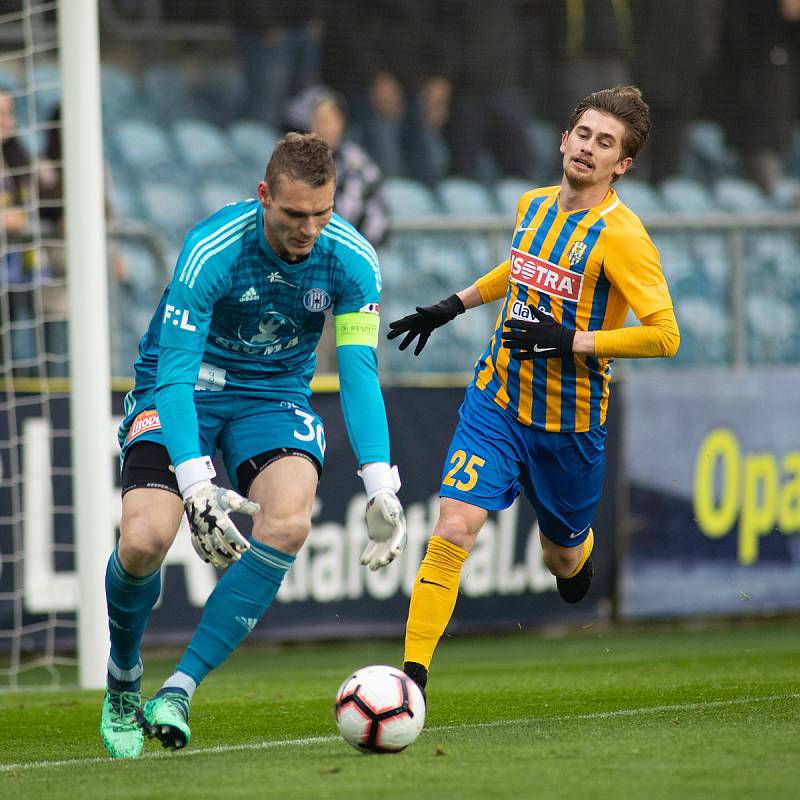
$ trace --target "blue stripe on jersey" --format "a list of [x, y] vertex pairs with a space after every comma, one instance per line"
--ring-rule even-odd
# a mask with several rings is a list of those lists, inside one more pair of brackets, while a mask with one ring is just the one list
[[549, 195], [545, 195], [534, 198], [531, 202], [519, 226], [516, 231], [511, 245], [517, 249], [522, 239], [527, 231], [523, 229], [526, 228], [544, 201], [548, 199]]
[[365, 257], [377, 268], [378, 258], [377, 253], [371, 243], [351, 225], [342, 219], [337, 217], [333, 216], [325, 230], [335, 230], [343, 235], [365, 251]]
[[[562, 357], [561, 372], [560, 425], [562, 430], [569, 430], [574, 429], [576, 408], [576, 372], [574, 355]], [[586, 246], [586, 250], [580, 262], [572, 268], [572, 272], [583, 273], [591, 253], [598, 240], [600, 233], [605, 227], [604, 221], [600, 219], [590, 227], [582, 241]], [[575, 215], [575, 223], [570, 228], [568, 235], [563, 241], [561, 235], [550, 257], [552, 261], [557, 262], [563, 254], [564, 249], [577, 224], [588, 212], [588, 210]], [[578, 304], [565, 302], [562, 306], [562, 324], [572, 328], [576, 328], [576, 313]], [[562, 236], [566, 231], [566, 224]]]
[[[590, 356], [586, 361], [589, 367], [590, 397], [590, 427], [593, 428], [600, 425], [600, 410], [603, 393], [604, 376], [600, 371], [599, 359]], [[608, 297], [611, 285], [605, 275], [604, 268], [601, 266], [593, 299], [592, 308], [587, 330], [597, 330], [601, 328], [607, 307]]]
[[217, 228], [196, 243], [189, 254], [179, 277], [179, 282], [187, 283], [196, 267], [198, 259], [211, 247], [216, 245], [235, 230], [239, 230], [244, 226], [248, 224], [250, 220], [258, 211], [257, 205], [240, 216]]
[[351, 232], [342, 226], [336, 225], [332, 222], [322, 229], [321, 235], [334, 240], [342, 244], [346, 247], [362, 256], [369, 264], [374, 274], [378, 291], [382, 289], [382, 283], [376, 254], [373, 248], [369, 245], [368, 241], [359, 235], [358, 238], [352, 236]]
[[[546, 422], [546, 399], [547, 359], [533, 360], [526, 362], [531, 365], [532, 377], [532, 405], [531, 416], [534, 423], [544, 426]], [[558, 213], [558, 202], [556, 201], [548, 210], [528, 249], [530, 253], [543, 257], [540, 253], [545, 240], [549, 233], [554, 223]], [[539, 291], [538, 308], [546, 313], [551, 313], [551, 303], [549, 295]], [[520, 398], [519, 385], [519, 369], [522, 362], [514, 361], [515, 367], [515, 395], [518, 404]], [[537, 403], [537, 398], [541, 398], [543, 402]], [[569, 224], [569, 217], [564, 224]]]
[[[502, 344], [501, 337], [503, 326], [498, 326], [479, 360], [476, 369], [476, 375], [483, 367], [486, 361], [491, 358], [495, 366], [492, 376], [486, 386], [486, 390], [493, 398], [502, 386], [502, 382], [498, 378], [497, 362]], [[501, 319], [506, 319], [508, 315], [509, 294], [507, 292], [499, 317]]]
[[205, 262], [210, 258], [244, 237], [247, 232], [255, 230], [257, 222], [253, 221], [239, 230], [238, 230], [212, 250], [208, 251], [199, 261], [197, 267], [188, 283], [188, 288], [193, 288]]

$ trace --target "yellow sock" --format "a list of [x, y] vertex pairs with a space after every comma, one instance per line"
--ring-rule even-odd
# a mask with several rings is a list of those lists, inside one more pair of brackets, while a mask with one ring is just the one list
[[583, 544], [583, 553], [577, 566], [572, 573], [565, 577], [572, 578], [578, 573], [590, 556], [594, 545], [594, 538], [593, 529], [590, 528], [589, 533]]
[[452, 615], [456, 602], [461, 569], [469, 554], [466, 550], [434, 534], [429, 541], [425, 557], [421, 563], [412, 592], [406, 629], [404, 662], [416, 662], [428, 668], [432, 659], [434, 651]]

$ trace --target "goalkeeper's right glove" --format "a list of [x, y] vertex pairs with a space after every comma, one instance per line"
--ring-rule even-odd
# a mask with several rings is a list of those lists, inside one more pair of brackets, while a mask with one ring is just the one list
[[419, 355], [426, 344], [433, 330], [446, 324], [465, 311], [463, 303], [456, 293], [430, 307], [416, 307], [416, 313], [404, 317], [389, 324], [390, 331], [386, 337], [391, 340], [403, 334], [407, 334], [399, 346], [399, 350], [404, 350], [419, 336], [414, 352], [415, 356]]
[[249, 549], [250, 545], [227, 515], [232, 511], [238, 511], [252, 516], [260, 510], [259, 504], [244, 498], [235, 492], [215, 485], [208, 479], [216, 474], [209, 458], [203, 457], [184, 461], [176, 467], [176, 473], [190, 527], [193, 547], [202, 560], [219, 568], [223, 568], [240, 559], [242, 554]]

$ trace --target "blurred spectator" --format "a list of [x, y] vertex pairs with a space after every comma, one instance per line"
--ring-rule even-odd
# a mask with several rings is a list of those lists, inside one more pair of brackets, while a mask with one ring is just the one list
[[236, 34], [248, 89], [246, 107], [242, 112], [243, 116], [261, 119], [277, 127], [283, 123], [286, 103], [290, 98], [306, 88], [318, 84], [320, 51], [323, 29], [322, 18], [319, 10], [321, 0], [293, 0], [293, 2], [267, 3], [262, 0], [237, 0], [228, 9]]
[[634, 39], [631, 0], [531, 0], [526, 5], [525, 36], [538, 44], [536, 63], [527, 68], [543, 73], [537, 80], [537, 85], [550, 87], [548, 94], [549, 119], [560, 126], [571, 114], [576, 102], [599, 88], [632, 83], [631, 60], [634, 50]]
[[[529, 109], [521, 84], [523, 74], [522, 1], [487, 4], [482, 0], [454, 0], [443, 5], [448, 9], [449, 20], [442, 31], [445, 46], [450, 48], [449, 62], [452, 66], [453, 92], [447, 129], [447, 138], [450, 155], [450, 173], [473, 178], [494, 178], [493, 171], [505, 176], [525, 177], [531, 174], [530, 158], [525, 146]], [[493, 163], [488, 166], [481, 158], [486, 155], [491, 156]]]
[[[709, 102], [717, 98], [717, 112], [724, 125], [728, 140], [741, 154], [744, 174], [768, 192], [783, 175], [785, 159], [791, 145], [793, 128], [798, 109], [797, 102], [800, 31], [800, 2], [796, 0], [765, 0], [755, 3], [750, 0], [725, 0], [721, 34], [721, 57], [718, 65], [719, 79], [713, 82], [709, 94]], [[718, 93], [715, 89], [720, 85], [732, 87], [729, 91]]]
[[[39, 200], [39, 213], [43, 242], [43, 254], [47, 264], [48, 274], [41, 287], [42, 307], [44, 318], [44, 342], [49, 363], [48, 372], [49, 376], [64, 376], [68, 374], [68, 340], [67, 323], [69, 315], [69, 302], [66, 275], [67, 269], [64, 236], [64, 194], [62, 160], [61, 109], [59, 104], [53, 112], [49, 121], [49, 131], [37, 172]], [[108, 255], [112, 281], [109, 288], [112, 294], [127, 280], [124, 258], [120, 247], [109, 241]], [[106, 168], [106, 218], [110, 220], [109, 185], [109, 172]], [[137, 276], [130, 276], [133, 281]]]
[[657, 182], [680, 172], [685, 149], [688, 124], [701, 110], [703, 85], [718, 56], [719, 34], [723, 0], [632, 0], [633, 17], [636, 43], [636, 56], [634, 62], [634, 79], [647, 99], [655, 124], [639, 169], [653, 181]]
[[389, 228], [388, 210], [380, 190], [381, 174], [377, 166], [362, 148], [346, 138], [346, 111], [343, 99], [332, 93], [321, 92], [317, 97], [312, 110], [311, 130], [319, 135], [333, 150], [337, 174], [337, 180], [334, 204], [335, 211], [353, 225], [376, 247], [385, 241]]
[[436, 183], [446, 172], [446, 156], [441, 129], [448, 115], [451, 85], [442, 38], [449, 21], [441, 15], [440, 5], [423, 0], [355, 0], [346, 4], [327, 4], [322, 62], [322, 81], [346, 97], [360, 140], [386, 176], [404, 175], [429, 183]]
[[10, 355], [13, 361], [30, 360], [30, 366], [15, 367], [15, 375], [33, 374], [33, 363], [36, 353], [32, 268], [34, 264], [30, 247], [29, 216], [26, 206], [30, 201], [30, 158], [17, 133], [14, 99], [7, 91], [0, 89], [0, 285], [5, 291], [7, 303], [0, 296], [0, 326], [7, 328], [11, 323], [15, 326], [7, 340], [2, 343], [2, 363]]

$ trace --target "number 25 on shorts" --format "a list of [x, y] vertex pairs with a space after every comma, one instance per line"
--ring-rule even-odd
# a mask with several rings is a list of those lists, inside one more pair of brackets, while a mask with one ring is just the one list
[[[454, 465], [448, 472], [443, 481], [444, 485], [453, 486], [462, 491], [471, 491], [475, 486], [478, 479], [477, 469], [484, 466], [486, 460], [475, 455], [471, 455], [468, 460], [466, 452], [462, 450], [457, 450], [453, 454], [449, 462]], [[460, 477], [457, 479], [459, 473], [466, 477], [466, 480]]]

